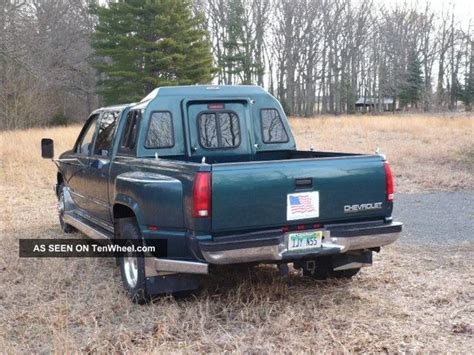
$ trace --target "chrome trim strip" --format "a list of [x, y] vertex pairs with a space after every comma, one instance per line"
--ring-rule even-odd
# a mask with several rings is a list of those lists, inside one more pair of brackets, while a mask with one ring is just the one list
[[81, 198], [83, 199], [87, 199], [86, 198], [85, 196], [74, 191], [70, 188], [69, 190], [71, 194]]
[[65, 213], [63, 217], [64, 221], [80, 231], [90, 238], [96, 240], [110, 240], [110, 239], [106, 234], [99, 231], [98, 231], [92, 227], [76, 218], [69, 213]]
[[194, 262], [175, 260], [155, 258], [149, 257], [145, 257], [145, 273], [146, 277], [160, 276], [165, 274], [174, 273], [202, 274], [208, 274], [208, 264], [206, 263]]

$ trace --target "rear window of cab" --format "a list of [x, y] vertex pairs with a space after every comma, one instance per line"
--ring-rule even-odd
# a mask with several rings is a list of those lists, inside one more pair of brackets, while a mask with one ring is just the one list
[[240, 145], [241, 139], [240, 124], [238, 115], [234, 112], [230, 111], [214, 111], [212, 112], [201, 112], [198, 116], [197, 121], [198, 119], [199, 140], [202, 147], [208, 149], [236, 148]]

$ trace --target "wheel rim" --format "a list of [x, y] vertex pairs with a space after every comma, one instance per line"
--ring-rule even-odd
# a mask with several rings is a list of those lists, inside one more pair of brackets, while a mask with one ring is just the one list
[[61, 191], [59, 198], [57, 206], [57, 210], [58, 214], [61, 224], [63, 223], [63, 218], [65, 207], [64, 199], [64, 195]]
[[125, 275], [127, 282], [132, 289], [136, 286], [138, 278], [138, 262], [137, 257], [133, 256], [131, 252], [129, 252], [124, 258], [124, 269]]

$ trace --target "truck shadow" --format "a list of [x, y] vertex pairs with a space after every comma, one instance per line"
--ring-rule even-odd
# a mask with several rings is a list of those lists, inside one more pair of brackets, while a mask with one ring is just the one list
[[237, 301], [246, 304], [272, 301], [289, 300], [297, 293], [312, 295], [316, 293], [321, 297], [335, 292], [343, 293], [352, 287], [352, 279], [330, 279], [322, 281], [303, 276], [300, 271], [290, 267], [288, 275], [281, 275], [279, 269], [274, 265], [240, 266], [229, 266], [212, 268], [210, 274], [202, 278], [202, 287], [198, 290], [191, 292], [174, 294], [173, 296], [176, 301], [197, 299], [195, 300], [201, 300], [209, 297], [215, 300], [219, 299], [222, 301], [228, 300]]

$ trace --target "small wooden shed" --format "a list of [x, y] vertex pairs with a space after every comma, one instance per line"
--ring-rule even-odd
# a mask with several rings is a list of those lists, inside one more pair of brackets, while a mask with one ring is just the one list
[[394, 102], [393, 98], [388, 98], [366, 97], [361, 97], [356, 101], [355, 105], [358, 110], [363, 111], [372, 111], [377, 107], [380, 105], [380, 108], [384, 111], [390, 111], [394, 110]]

